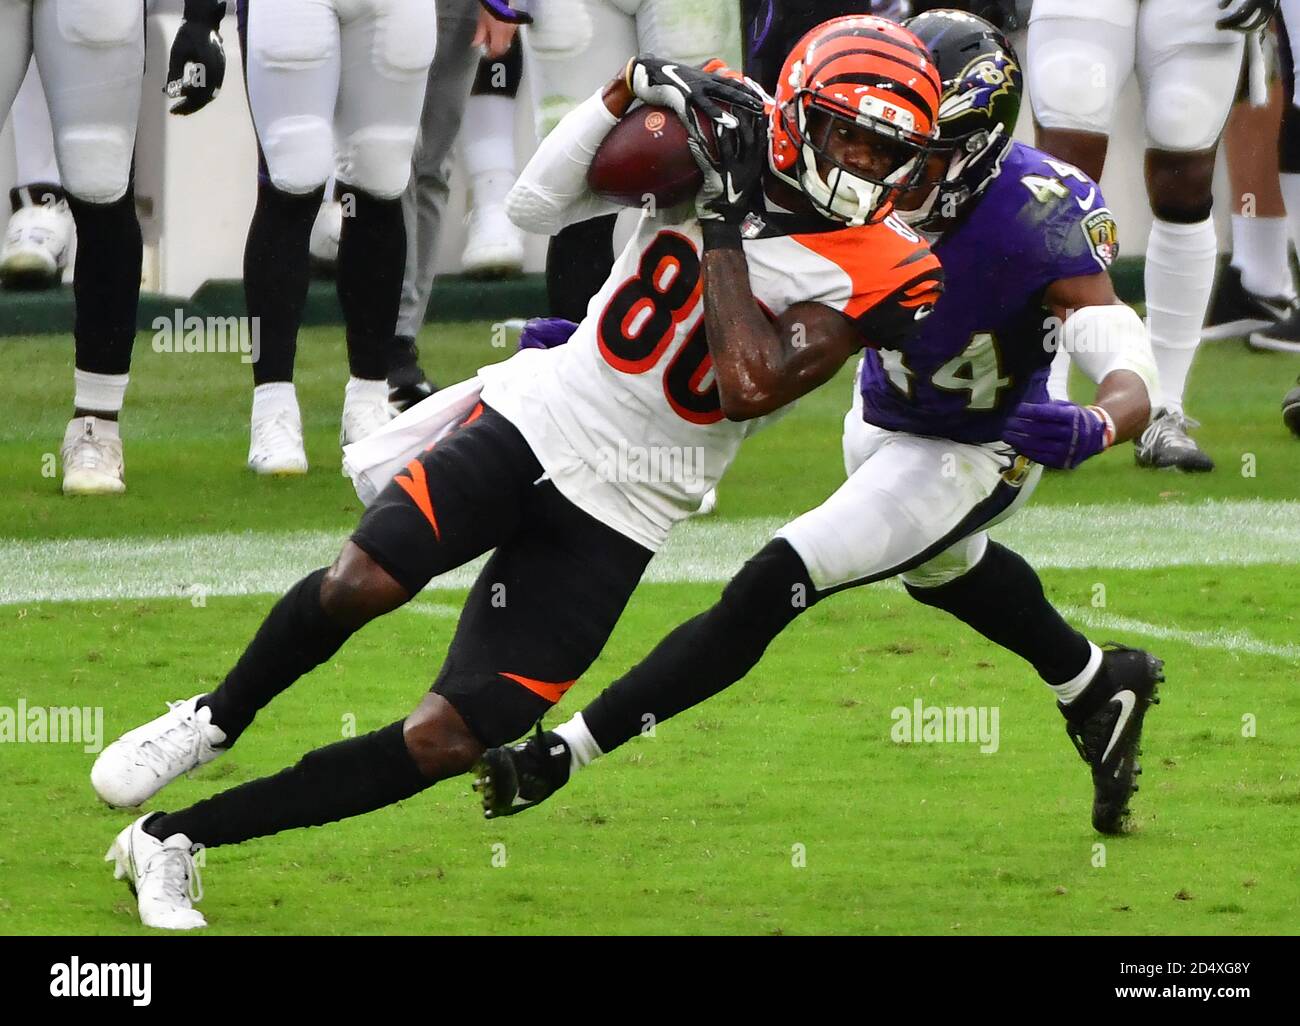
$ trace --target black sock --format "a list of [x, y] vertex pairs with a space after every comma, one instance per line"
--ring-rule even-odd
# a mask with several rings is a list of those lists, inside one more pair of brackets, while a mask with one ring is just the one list
[[373, 380], [384, 379], [388, 372], [388, 359], [399, 311], [406, 258], [406, 236], [400, 198], [385, 200], [351, 186], [340, 186], [339, 193], [345, 213], [340, 241], [337, 274], [337, 289], [346, 324], [349, 366], [352, 377]]
[[1078, 675], [1087, 666], [1091, 651], [1086, 637], [1068, 625], [1045, 597], [1039, 576], [1023, 558], [996, 542], [989, 542], [985, 555], [976, 566], [956, 580], [932, 589], [905, 585], [909, 594], [920, 602], [947, 611], [990, 640], [1029, 661], [1048, 685], [1061, 685]]
[[419, 351], [414, 339], [408, 336], [395, 336], [389, 341], [387, 364], [387, 376], [391, 386], [408, 386], [420, 383], [424, 376], [419, 364]]
[[292, 381], [297, 335], [301, 322], [310, 280], [309, 242], [311, 229], [323, 198], [323, 187], [304, 195], [288, 194], [265, 182], [259, 182], [257, 203], [247, 238], [244, 256], [244, 284], [248, 314], [258, 322], [260, 333], [260, 355], [253, 368], [255, 384]]
[[333, 656], [353, 632], [334, 623], [322, 608], [320, 595], [321, 583], [327, 571], [323, 567], [299, 581], [273, 607], [244, 653], [219, 687], [199, 701], [198, 705], [211, 707], [212, 722], [226, 733], [228, 747], [252, 721], [257, 712], [296, 680]]
[[88, 203], [68, 194], [67, 199], [77, 230], [77, 251], [73, 286], [76, 306], [74, 334], [77, 368], [92, 373], [118, 375], [129, 372], [136, 329], [142, 259], [142, 234], [136, 213], [133, 187], [129, 187], [122, 199], [108, 204]]
[[604, 285], [614, 265], [613, 236], [617, 215], [606, 215], [567, 226], [554, 236], [549, 243], [546, 269], [548, 298], [552, 316], [580, 322], [585, 318], [590, 300]]
[[381, 808], [411, 797], [430, 786], [407, 749], [403, 735], [402, 720], [380, 730], [317, 749], [278, 774], [242, 784], [175, 813], [165, 813], [146, 823], [144, 830], [160, 840], [179, 832], [195, 843], [208, 847], [236, 843], [298, 827], [318, 826]]
[[600, 694], [582, 711], [583, 719], [605, 754], [639, 734], [648, 723], [658, 724], [692, 706], [701, 703], [742, 678], [759, 661], [770, 642], [805, 609], [823, 596], [815, 591], [802, 560], [785, 540], [776, 538], [750, 560], [727, 586], [718, 604], [672, 631], [644, 660]]

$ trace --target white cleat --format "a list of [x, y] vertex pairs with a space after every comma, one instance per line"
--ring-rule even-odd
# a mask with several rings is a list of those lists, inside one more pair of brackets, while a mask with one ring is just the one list
[[105, 861], [114, 862], [114, 878], [127, 880], [137, 898], [139, 916], [143, 925], [159, 929], [188, 930], [206, 927], [206, 918], [192, 906], [203, 897], [201, 881], [193, 860], [194, 845], [185, 835], [177, 833], [161, 841], [144, 831], [143, 824], [151, 817], [143, 816], [121, 831], [105, 855]]
[[295, 401], [292, 405], [282, 406], [272, 413], [252, 418], [250, 431], [251, 437], [247, 465], [259, 475], [285, 476], [307, 474], [308, 464], [304, 446], [300, 411]]
[[345, 397], [340, 434], [340, 445], [345, 446], [363, 439], [388, 424], [392, 417], [392, 411], [388, 401], [388, 390], [386, 380], [376, 383], [381, 387], [370, 390], [373, 394], [349, 394]]
[[69, 422], [60, 451], [60, 457], [63, 468], [62, 492], [67, 495], [119, 494], [125, 492], [123, 447], [116, 424], [90, 415], [73, 419]]
[[60, 284], [74, 233], [73, 215], [64, 199], [49, 205], [39, 203], [20, 207], [10, 218], [0, 253], [0, 277], [7, 285], [32, 288], [47, 288]]
[[91, 783], [100, 799], [113, 807], [138, 807], [179, 776], [214, 760], [226, 751], [219, 747], [226, 739], [225, 733], [211, 722], [210, 708], [195, 708], [200, 695], [188, 700], [168, 703], [168, 712], [120, 737], [99, 755], [91, 770]]
[[524, 248], [522, 233], [509, 218], [504, 203], [498, 202], [476, 206], [469, 215], [467, 226], [467, 241], [461, 260], [463, 273], [472, 277], [507, 277], [519, 275], [523, 270]]

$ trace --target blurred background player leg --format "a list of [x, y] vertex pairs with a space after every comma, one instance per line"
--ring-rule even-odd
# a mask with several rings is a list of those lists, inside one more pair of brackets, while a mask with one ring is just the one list
[[66, 5], [40, 0], [31, 5], [33, 45], [50, 111], [57, 158], [68, 203], [76, 223], [78, 243], [74, 281], [75, 314], [75, 413], [67, 428], [61, 450], [64, 494], [120, 493], [125, 490], [123, 451], [117, 423], [128, 381], [140, 291], [142, 243], [132, 184], [132, 165], [144, 70], [144, 20], [141, 0], [106, 0], [94, 5]]
[[1146, 178], [1153, 219], [1146, 255], [1145, 290], [1150, 337], [1159, 375], [1153, 422], [1137, 443], [1134, 456], [1140, 466], [1198, 471], [1213, 470], [1214, 462], [1192, 439], [1188, 429], [1197, 425], [1183, 413], [1184, 394], [1208, 307], [1217, 260], [1217, 241], [1212, 216], [1212, 184], [1217, 147], [1239, 78], [1245, 43], [1243, 34], [1215, 29], [1214, 22], [1221, 12], [1213, 1], [1148, 0], [1139, 8], [1136, 65], [1144, 100], [1147, 137]]
[[409, 251], [402, 199], [409, 185], [430, 72], [436, 54], [438, 24], [434, 6], [424, 0], [385, 0], [378, 10], [341, 22], [342, 73], [335, 127], [338, 144], [338, 176], [345, 214], [339, 248], [338, 291], [346, 322], [350, 377], [347, 387], [340, 440], [344, 446], [373, 432], [390, 418], [388, 377]]
[[298, 405], [292, 382], [295, 347], [308, 283], [310, 232], [336, 160], [342, 214], [337, 276], [347, 333], [350, 376], [346, 387], [340, 438], [345, 444], [365, 436], [388, 420], [386, 368], [387, 349], [395, 324], [406, 246], [399, 199], [408, 179], [425, 80], [435, 44], [436, 26], [430, 5], [414, 0], [386, 0], [341, 22], [333, 0], [243, 0], [240, 26], [246, 40], [248, 93], [265, 167], [245, 255], [245, 287], [250, 316], [261, 318], [262, 354], [254, 369], [255, 383], [249, 465], [260, 473], [301, 473], [307, 469]]
[[[1056, 0], [1040, 0], [1034, 4], [1025, 55], [1025, 65], [1033, 111], [1037, 147], [1075, 165], [1096, 181], [1100, 180], [1108, 148], [1108, 138], [1119, 93], [1132, 72], [1136, 50], [1136, 0], [1109, 0], [1090, 18], [1078, 17], [1078, 11]], [[1053, 360], [1047, 386], [1052, 399], [1068, 400], [1069, 353], [1062, 351]]]
[[[1300, 94], [1297, 90], [1292, 41], [1300, 30], [1300, 0], [1283, 0], [1275, 20], [1279, 67], [1281, 74], [1281, 128], [1277, 152], [1280, 171], [1280, 182], [1290, 239], [1293, 245], [1300, 245]], [[1252, 332], [1249, 342], [1253, 347], [1288, 352], [1300, 352], [1300, 307], [1293, 306], [1286, 317], [1275, 324]]]
[[467, 241], [461, 259], [463, 273], [473, 277], [509, 277], [521, 274], [524, 256], [523, 235], [506, 214], [505, 199], [517, 176], [517, 160], [514, 142], [516, 98], [522, 75], [522, 42], [517, 34], [507, 54], [498, 59], [484, 58], [479, 65], [466, 108], [466, 119], [471, 128], [464, 139], [461, 148], [469, 185], [470, 210], [467, 227]]
[[258, 139], [260, 163], [257, 201], [247, 237], [244, 258], [244, 286], [248, 315], [260, 325], [261, 351], [255, 364], [248, 465], [259, 474], [300, 474], [308, 471], [300, 412], [293, 381], [297, 335], [309, 283], [309, 239], [334, 162], [332, 124], [339, 83], [339, 27], [332, 3], [304, 0], [239, 0], [238, 16], [249, 105]]
[[401, 199], [406, 236], [405, 265], [397, 323], [387, 359], [388, 402], [393, 413], [399, 413], [432, 394], [436, 389], [420, 365], [416, 339], [425, 319], [434, 280], [436, 259], [448, 197], [452, 150], [460, 128], [470, 87], [480, 54], [472, 45], [480, 9], [477, 0], [439, 0], [437, 7], [438, 30], [437, 53], [428, 74], [418, 140], [413, 154], [411, 179]]
[[[1287, 319], [1297, 302], [1288, 259], [1288, 235], [1285, 209], [1280, 188], [1278, 144], [1282, 112], [1282, 88], [1276, 72], [1275, 47], [1248, 46], [1238, 96], [1222, 135], [1230, 184], [1232, 256], [1218, 277], [1202, 338], [1209, 340], [1238, 337]], [[1265, 105], [1257, 106], [1251, 95], [1251, 80], [1265, 80]], [[1262, 60], [1273, 67], [1255, 67]]]
[[74, 235], [74, 223], [63, 191], [54, 148], [53, 133], [48, 107], [36, 64], [33, 59], [11, 108], [16, 156], [16, 186], [10, 193], [12, 213], [0, 250], [0, 280], [8, 289], [43, 289], [60, 285]]

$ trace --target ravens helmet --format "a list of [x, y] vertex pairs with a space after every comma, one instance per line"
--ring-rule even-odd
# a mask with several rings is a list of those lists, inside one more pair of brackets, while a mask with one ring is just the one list
[[978, 16], [955, 10], [931, 10], [910, 19], [904, 24], [929, 48], [942, 80], [942, 93], [938, 113], [939, 139], [933, 151], [949, 157], [944, 175], [917, 209], [897, 212], [904, 221], [930, 233], [940, 233], [961, 217], [964, 210], [998, 174], [1001, 162], [1010, 145], [1023, 94], [1023, 75], [1013, 47], [1002, 31]]

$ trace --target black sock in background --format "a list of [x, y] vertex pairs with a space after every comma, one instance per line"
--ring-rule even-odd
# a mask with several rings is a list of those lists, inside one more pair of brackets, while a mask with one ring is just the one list
[[253, 368], [255, 384], [292, 381], [298, 329], [301, 324], [310, 278], [309, 242], [311, 230], [323, 197], [324, 187], [303, 195], [285, 193], [266, 182], [259, 182], [257, 203], [246, 242], [244, 257], [244, 285], [248, 315], [257, 319], [260, 335], [260, 355]]
[[337, 276], [337, 290], [347, 329], [349, 369], [353, 377], [374, 380], [385, 378], [400, 305], [406, 258], [406, 235], [400, 199], [384, 200], [354, 187], [341, 185], [338, 194], [345, 207], [339, 249]]
[[590, 300], [604, 285], [614, 265], [613, 236], [617, 214], [592, 219], [568, 226], [551, 238], [548, 250], [546, 270], [548, 298], [552, 316], [580, 322], [585, 318]]
[[130, 186], [124, 196], [114, 203], [94, 204], [66, 196], [77, 230], [77, 251], [73, 286], [76, 305], [74, 332], [77, 368], [92, 373], [115, 375], [129, 373], [136, 328], [143, 251], [141, 231], [135, 208], [134, 189]]
[[1030, 565], [1019, 555], [995, 542], [989, 542], [985, 555], [974, 568], [950, 583], [932, 588], [906, 587], [909, 594], [920, 602], [947, 611], [990, 640], [1026, 659], [1049, 685], [1060, 685], [1080, 674], [1091, 656], [1087, 638], [1069, 625], [1045, 597], [1040, 579]]

